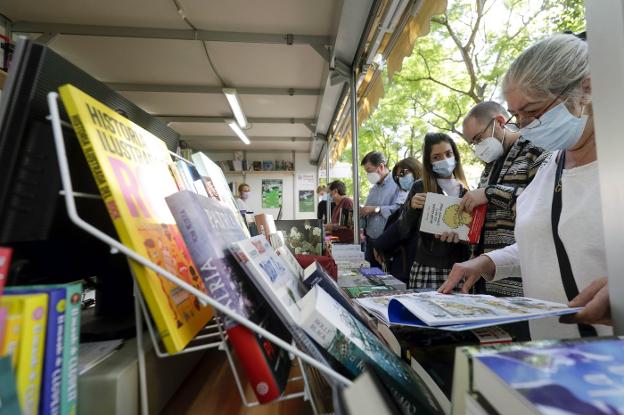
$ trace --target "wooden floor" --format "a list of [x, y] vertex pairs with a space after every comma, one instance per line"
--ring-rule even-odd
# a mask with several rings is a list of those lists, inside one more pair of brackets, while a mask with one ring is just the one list
[[[249, 408], [245, 407], [242, 403], [232, 374], [224, 353], [217, 351], [209, 351], [185, 381], [161, 414], [166, 415], [180, 415], [184, 414], [195, 415], [204, 414], [233, 415], [295, 414], [300, 415], [313, 414], [310, 404], [301, 398]], [[286, 393], [302, 390], [302, 381], [295, 381], [287, 388]], [[247, 385], [247, 401], [255, 401], [252, 389]], [[293, 375], [298, 375], [298, 367], [293, 369]]]

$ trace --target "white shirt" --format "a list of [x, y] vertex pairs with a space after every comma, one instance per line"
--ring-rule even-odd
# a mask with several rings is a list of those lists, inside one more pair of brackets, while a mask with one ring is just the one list
[[245, 200], [241, 199], [240, 197], [236, 197], [235, 200], [238, 210], [240, 211], [244, 210], [245, 211], [250, 211]]
[[437, 183], [442, 189], [444, 193], [448, 196], [459, 197], [460, 193], [461, 186], [457, 180], [453, 178], [449, 179], [445, 179], [437, 178]]
[[[558, 152], [554, 152], [550, 158], [543, 163], [534, 179], [518, 198], [516, 206], [515, 244], [487, 254], [498, 267], [520, 264], [525, 296], [563, 303], [568, 302], [563, 286], [552, 232], [551, 215], [554, 184], [557, 164], [556, 159]], [[562, 173], [562, 208], [558, 230], [570, 261], [573, 275], [580, 292], [594, 280], [607, 275], [597, 161], [570, 169], [564, 169]], [[577, 325], [560, 324], [556, 318], [529, 321], [532, 339], [550, 339], [579, 337]], [[598, 335], [611, 335], [612, 331], [611, 327], [596, 325]]]

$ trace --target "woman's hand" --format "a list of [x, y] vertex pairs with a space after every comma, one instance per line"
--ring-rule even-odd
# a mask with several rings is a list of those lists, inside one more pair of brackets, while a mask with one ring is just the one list
[[594, 281], [569, 302], [569, 307], [585, 307], [581, 311], [573, 315], [563, 316], [559, 319], [563, 323], [605, 324], [612, 325], [608, 286], [607, 281], [607, 277], [602, 277]]
[[439, 235], [435, 235], [435, 238], [438, 239], [443, 242], [453, 243], [457, 243], [460, 241], [459, 236], [456, 232], [443, 232], [443, 233]]
[[412, 198], [410, 202], [410, 207], [413, 209], [422, 209], [424, 206], [426, 199], [426, 193], [416, 193]]
[[482, 255], [464, 262], [454, 264], [452, 269], [447, 279], [438, 290], [438, 292], [449, 294], [463, 279], [464, 283], [461, 292], [466, 294], [483, 275], [495, 275], [496, 267], [493, 261], [487, 255]]
[[460, 204], [460, 208], [464, 210], [469, 213], [472, 213], [473, 209], [478, 206], [488, 203], [488, 200], [485, 192], [485, 188], [482, 188], [469, 191], [462, 197]]

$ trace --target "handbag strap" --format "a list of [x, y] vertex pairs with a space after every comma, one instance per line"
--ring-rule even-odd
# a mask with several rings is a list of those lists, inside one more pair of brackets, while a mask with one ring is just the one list
[[[568, 301], [570, 301], [579, 294], [579, 290], [575, 281], [568, 255], [558, 233], [558, 227], [561, 214], [562, 204], [562, 173], [565, 163], [565, 149], [559, 153], [560, 155], [556, 170], [551, 213], [551, 220], [553, 237], [555, 246], [563, 285]], [[584, 324], [578, 324], [579, 331], [582, 337], [588, 337], [597, 336], [597, 332], [593, 326]]]

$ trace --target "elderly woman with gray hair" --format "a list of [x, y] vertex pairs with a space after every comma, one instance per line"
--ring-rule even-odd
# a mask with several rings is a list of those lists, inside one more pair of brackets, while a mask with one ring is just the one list
[[[466, 292], [480, 278], [495, 279], [497, 268], [509, 265], [521, 265], [525, 296], [566, 303], [575, 297], [595, 280], [607, 276], [594, 126], [591, 98], [591, 88], [587, 44], [573, 35], [560, 34], [549, 37], [528, 48], [513, 62], [503, 80], [503, 90], [512, 116], [507, 125], [520, 129], [523, 137], [552, 152], [543, 155], [544, 160], [535, 178], [519, 197], [516, 206], [515, 244], [455, 265], [439, 291], [449, 293], [459, 282], [464, 281], [462, 291]], [[530, 321], [532, 339], [565, 338], [611, 333], [611, 329], [605, 326], [575, 325], [562, 325], [555, 318]]]

